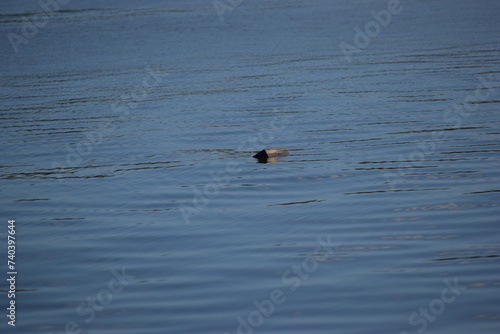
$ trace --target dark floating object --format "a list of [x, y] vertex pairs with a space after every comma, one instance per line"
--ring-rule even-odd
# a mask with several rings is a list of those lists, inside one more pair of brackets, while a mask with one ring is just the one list
[[279, 158], [280, 157], [285, 157], [289, 155], [289, 151], [287, 149], [283, 148], [277, 148], [275, 149], [266, 149], [259, 152], [253, 156], [255, 158], [263, 162], [267, 162], [267, 159]]

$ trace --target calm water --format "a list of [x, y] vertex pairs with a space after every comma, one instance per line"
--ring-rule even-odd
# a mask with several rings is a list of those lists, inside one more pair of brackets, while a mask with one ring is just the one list
[[[307, 1], [249, 0], [219, 3], [216, 10], [212, 1], [73, 1], [43, 10], [37, 1], [8, 1], [0, 3], [0, 82], [1, 154], [0, 171], [2, 277], [7, 277], [7, 219], [16, 219], [17, 257], [16, 329], [7, 324], [7, 284], [2, 278], [1, 333], [246, 333], [340, 333], [500, 333], [500, 174], [499, 170], [500, 134], [500, 3], [495, 0], [400, 1]], [[287, 147], [291, 156], [265, 164], [256, 162], [251, 155], [264, 148]]]

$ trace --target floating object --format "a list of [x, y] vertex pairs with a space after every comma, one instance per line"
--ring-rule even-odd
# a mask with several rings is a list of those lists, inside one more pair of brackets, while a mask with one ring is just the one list
[[266, 149], [259, 152], [253, 156], [253, 157], [257, 159], [261, 162], [267, 162], [267, 159], [275, 159], [281, 157], [285, 157], [289, 155], [289, 151], [287, 149], [283, 148], [278, 148], [274, 149]]

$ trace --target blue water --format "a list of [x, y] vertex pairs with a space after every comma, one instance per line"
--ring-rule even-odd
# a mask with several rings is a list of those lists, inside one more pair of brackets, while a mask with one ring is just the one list
[[[16, 219], [16, 327], [7, 324], [7, 280], [1, 279], [1, 333], [246, 333], [344, 333], [498, 333], [500, 329], [500, 230], [499, 113], [500, 91], [500, 2], [492, 0], [391, 1], [373, 0], [339, 1], [221, 1], [72, 1], [43, 9], [37, 1], [3, 1], [0, 5], [0, 85], [1, 152], [0, 173], [2, 277], [7, 277], [7, 220]], [[259, 164], [251, 155], [265, 148], [287, 147], [290, 156]]]

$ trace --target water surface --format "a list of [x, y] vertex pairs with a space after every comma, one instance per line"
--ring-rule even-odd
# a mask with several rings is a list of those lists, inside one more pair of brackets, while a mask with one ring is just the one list
[[[499, 267], [499, 73], [500, 67], [499, 4], [492, 0], [402, 1], [388, 24], [369, 36], [369, 43], [347, 59], [340, 43], [356, 46], [356, 26], [363, 31], [377, 13], [388, 8], [388, 1], [244, 1], [220, 17], [211, 1], [92, 1], [62, 4], [16, 52], [6, 36], [11, 32], [22, 34], [22, 25], [39, 19], [40, 8], [36, 1], [7, 1], [0, 4], [1, 65], [0, 105], [2, 156], [0, 166], [2, 219], [17, 221], [17, 328], [8, 327], [4, 316], [0, 327], [8, 333], [60, 333], [80, 330], [84, 333], [421, 333], [498, 333], [500, 328]], [[263, 165], [250, 156], [265, 147], [287, 147], [290, 156]]]

